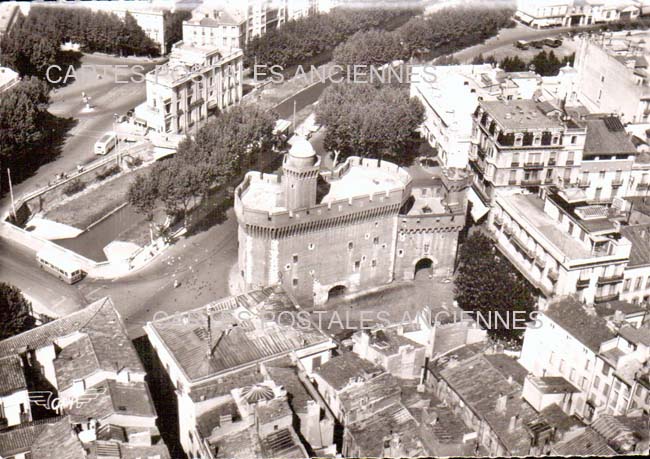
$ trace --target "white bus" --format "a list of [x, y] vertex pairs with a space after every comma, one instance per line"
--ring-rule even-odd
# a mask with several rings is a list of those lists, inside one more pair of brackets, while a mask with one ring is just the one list
[[114, 133], [106, 133], [96, 142], [94, 148], [95, 154], [100, 155], [105, 155], [111, 152], [117, 145], [118, 140], [117, 137]]
[[47, 248], [37, 252], [37, 259], [41, 268], [65, 282], [69, 284], [73, 284], [83, 279], [85, 273], [82, 269], [80, 264], [63, 251], [52, 248]]

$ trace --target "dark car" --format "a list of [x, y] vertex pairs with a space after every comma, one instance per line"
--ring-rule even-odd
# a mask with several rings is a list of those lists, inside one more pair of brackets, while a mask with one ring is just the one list
[[562, 45], [563, 41], [561, 39], [557, 38], [548, 38], [544, 40], [544, 44], [549, 47], [556, 48]]
[[536, 40], [538, 41], [534, 41], [530, 42], [530, 45], [535, 48], [538, 49], [542, 49], [545, 43], [545, 42], [541, 40]]
[[520, 40], [516, 42], [514, 46], [518, 48], [523, 50], [527, 50], [529, 47], [529, 43], [523, 40]]

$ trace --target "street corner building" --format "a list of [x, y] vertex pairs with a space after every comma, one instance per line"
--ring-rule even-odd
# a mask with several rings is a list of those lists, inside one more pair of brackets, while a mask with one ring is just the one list
[[322, 304], [333, 294], [360, 291], [403, 279], [413, 279], [417, 268], [431, 267], [435, 276], [447, 276], [453, 269], [459, 233], [465, 225], [466, 193], [471, 179], [465, 170], [450, 168], [436, 169], [413, 177], [406, 169], [387, 161], [350, 156], [344, 162], [326, 167], [307, 140], [299, 138], [284, 157], [281, 175], [249, 172], [235, 191], [235, 210], [239, 225], [239, 271], [246, 287], [251, 289], [280, 283], [302, 303]]

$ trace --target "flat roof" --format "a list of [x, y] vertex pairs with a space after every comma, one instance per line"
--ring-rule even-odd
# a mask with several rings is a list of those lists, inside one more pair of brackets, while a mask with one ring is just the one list
[[516, 195], [499, 195], [497, 199], [506, 202], [514, 213], [517, 220], [526, 222], [531, 226], [535, 228], [551, 243], [561, 252], [570, 258], [575, 259], [591, 258], [591, 252], [570, 236], [558, 228], [558, 223], [543, 211], [544, 201], [535, 195], [514, 194]]
[[546, 115], [546, 110], [548, 103], [539, 102], [529, 99], [521, 99], [510, 101], [481, 101], [480, 103], [489, 114], [506, 130], [519, 130], [524, 129], [537, 130], [561, 128], [565, 125], [556, 117]]
[[405, 187], [405, 183], [401, 180], [399, 176], [381, 167], [371, 167], [354, 165], [338, 179], [334, 179], [329, 182], [331, 186], [328, 194], [323, 198], [322, 202], [328, 202], [346, 199], [351, 197], [382, 193], [396, 189]]

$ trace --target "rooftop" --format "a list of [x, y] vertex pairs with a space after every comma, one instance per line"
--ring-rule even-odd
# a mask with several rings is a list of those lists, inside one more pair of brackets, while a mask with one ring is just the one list
[[617, 300], [609, 302], [596, 304], [594, 307], [598, 315], [604, 318], [612, 317], [618, 310], [625, 315], [632, 315], [645, 312], [647, 311], [646, 307], [641, 304], [637, 304], [626, 301]]
[[630, 325], [625, 325], [618, 330], [619, 335], [631, 342], [635, 344], [642, 344], [646, 346], [650, 347], [650, 328], [647, 328], [647, 326], [642, 326], [638, 328], [634, 327]]
[[226, 298], [202, 307], [149, 323], [148, 327], [156, 333], [190, 381], [196, 381], [214, 376], [231, 369], [242, 367], [318, 344], [325, 344], [331, 341], [313, 325], [308, 328], [303, 326], [297, 327], [295, 323], [283, 324], [273, 320], [260, 318], [259, 314], [264, 312], [266, 317], [272, 316], [276, 318], [284, 311], [296, 311], [295, 305], [286, 293], [279, 288], [268, 288]]
[[563, 231], [559, 229], [557, 223], [547, 214], [543, 210], [544, 202], [538, 197], [534, 195], [517, 194], [511, 195], [505, 195], [499, 194], [498, 201], [504, 202], [508, 205], [509, 213], [519, 221], [527, 222], [531, 226], [538, 230], [556, 249], [572, 259], [583, 259], [592, 257], [590, 251], [577, 241]]
[[[17, 335], [0, 342], [0, 357], [17, 354], [51, 345], [60, 338], [68, 337], [78, 332], [86, 334], [92, 344], [96, 360], [100, 368], [119, 370], [127, 369], [133, 372], [144, 373], [144, 368], [128, 336], [124, 325], [110, 298], [105, 298], [97, 301], [76, 312]], [[77, 370], [83, 373], [88, 363], [84, 355], [84, 359], [74, 359], [67, 364], [72, 365], [69, 369], [70, 374], [77, 374]], [[78, 350], [79, 343], [72, 349]]]
[[143, 382], [135, 382], [123, 383], [112, 380], [106, 380], [87, 389], [77, 400], [87, 400], [89, 403], [74, 403], [67, 411], [75, 422], [83, 422], [90, 418], [101, 420], [114, 415], [134, 416], [148, 418], [155, 418], [156, 414], [147, 385]]
[[529, 380], [544, 394], [576, 393], [581, 391], [562, 376], [543, 376], [541, 377], [533, 377]]
[[640, 225], [621, 227], [621, 234], [631, 242], [630, 260], [627, 267], [630, 268], [650, 265], [650, 225]]
[[601, 155], [635, 155], [637, 151], [629, 136], [618, 118], [614, 117], [607, 117], [596, 119], [587, 119], [582, 122], [587, 123], [587, 134], [584, 148], [583, 159], [589, 159], [591, 157]]
[[322, 202], [331, 202], [346, 199], [357, 196], [363, 196], [385, 192], [397, 189], [403, 189], [411, 178], [405, 170], [399, 167], [400, 174], [396, 173], [397, 166], [392, 168], [386, 166], [392, 163], [382, 162], [382, 167], [373, 167], [373, 162], [369, 162], [363, 165], [354, 163], [348, 159], [350, 166], [345, 172], [346, 163], [339, 167], [343, 169], [339, 178], [330, 180], [330, 189], [328, 194], [323, 198]]
[[591, 428], [587, 428], [583, 433], [564, 441], [558, 443], [552, 447], [552, 454], [560, 456], [612, 456], [617, 455], [616, 451], [609, 447], [606, 440]]
[[352, 385], [344, 390], [339, 396], [339, 399], [346, 412], [351, 407], [358, 405], [360, 400], [364, 399], [370, 401], [371, 404], [373, 400], [383, 400], [400, 394], [402, 382], [398, 379], [388, 373], [383, 373], [375, 378]]
[[402, 447], [402, 457], [414, 457], [427, 455], [418, 436], [418, 424], [406, 408], [400, 404], [393, 404], [362, 422], [354, 423], [347, 427], [354, 438], [356, 444], [360, 449], [361, 456], [368, 457], [384, 457], [383, 442], [384, 438], [394, 435], [400, 438]]
[[[533, 408], [521, 399], [522, 386], [513, 378], [511, 383], [504, 373], [482, 354], [478, 354], [461, 362], [448, 366], [440, 372], [440, 376], [473, 412], [489, 424], [512, 455], [522, 455], [527, 453], [530, 446], [530, 439], [523, 426], [537, 418], [537, 414]], [[497, 401], [502, 396], [507, 397], [504, 412], [497, 412]], [[511, 418], [516, 415], [520, 418], [521, 424], [513, 429], [509, 428]]]
[[20, 357], [12, 355], [0, 359], [0, 397], [3, 396], [9, 395], [20, 390], [26, 390], [27, 386]]
[[73, 430], [68, 417], [58, 417], [37, 421], [33, 421], [10, 427], [4, 430], [0, 430], [0, 457], [10, 457], [31, 452], [32, 459], [78, 459], [86, 457], [83, 448]]
[[369, 333], [370, 337], [370, 346], [376, 351], [386, 356], [390, 356], [398, 353], [402, 347], [409, 346], [413, 348], [422, 348], [425, 346], [400, 334], [397, 327], [389, 327], [370, 331], [364, 330], [357, 333]]
[[593, 351], [598, 354], [601, 343], [612, 339], [615, 335], [609, 328], [605, 319], [599, 316], [594, 312], [593, 314], [586, 311], [582, 304], [573, 298], [567, 298], [555, 303], [551, 304], [544, 313], [547, 316], [564, 329], [576, 339]]
[[497, 122], [505, 131], [557, 129], [563, 128], [564, 124], [560, 121], [559, 117], [553, 114], [560, 111], [555, 109], [549, 113], [548, 103], [540, 102], [530, 99], [521, 99], [510, 101], [481, 101], [480, 104]]
[[319, 367], [317, 374], [336, 390], [341, 390], [353, 380], [360, 379], [366, 381], [385, 372], [382, 368], [363, 358], [352, 352], [347, 352], [332, 358]]

